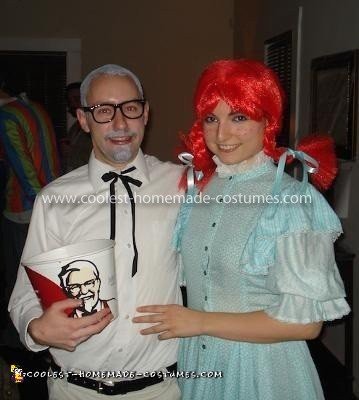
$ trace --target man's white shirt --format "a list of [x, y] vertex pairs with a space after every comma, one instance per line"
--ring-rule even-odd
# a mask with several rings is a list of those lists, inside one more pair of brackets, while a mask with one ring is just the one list
[[[136, 243], [138, 251], [138, 270], [135, 276], [131, 277], [132, 263], [134, 254], [132, 239], [132, 218], [130, 201], [122, 201], [116, 205], [116, 233], [115, 256], [119, 316], [100, 333], [79, 344], [74, 352], [49, 348], [55, 360], [64, 370], [105, 371], [154, 371], [172, 364], [176, 361], [178, 343], [176, 339], [159, 341], [156, 335], [142, 336], [139, 332], [145, 325], [131, 323], [136, 313], [136, 307], [149, 304], [168, 304], [181, 303], [181, 297], [178, 276], [177, 255], [171, 243], [172, 236], [179, 207], [179, 202], [153, 204], [150, 200], [159, 195], [168, 199], [179, 194], [178, 183], [183, 170], [181, 166], [161, 162], [154, 157], [144, 155], [140, 150], [136, 158], [126, 168], [137, 167], [128, 175], [143, 182], [141, 187], [131, 186], [132, 192], [145, 201], [136, 203]], [[101, 177], [114, 168], [97, 160], [92, 153], [88, 164], [73, 171], [55, 180], [40, 192], [36, 199], [22, 260], [59, 247], [88, 240], [110, 238], [110, 203], [94, 201], [95, 197], [101, 200], [109, 196], [110, 182], [104, 182]], [[30, 349], [36, 351], [45, 348], [36, 344], [27, 333], [27, 327], [30, 321], [42, 314], [42, 309], [24, 269], [20, 265], [17, 281], [9, 303], [9, 310], [14, 323], [19, 331], [21, 340]], [[75, 195], [78, 203], [66, 202], [62, 204], [45, 203], [44, 197], [65, 195]], [[116, 196], [125, 199], [128, 194], [120, 179], [116, 184]], [[81, 196], [87, 203], [81, 202]]]

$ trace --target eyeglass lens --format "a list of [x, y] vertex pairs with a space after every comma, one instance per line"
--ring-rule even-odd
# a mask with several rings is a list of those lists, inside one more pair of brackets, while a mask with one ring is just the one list
[[115, 117], [116, 108], [120, 108], [121, 112], [126, 118], [133, 119], [139, 118], [143, 113], [143, 103], [139, 101], [133, 100], [135, 101], [130, 101], [126, 102], [116, 105], [111, 104], [101, 105], [93, 109], [93, 115], [96, 122], [102, 123], [111, 121]]
[[96, 279], [92, 279], [81, 284], [73, 284], [68, 286], [68, 288], [71, 292], [74, 295], [80, 292], [83, 286], [88, 290], [94, 287], [94, 285], [96, 281]]

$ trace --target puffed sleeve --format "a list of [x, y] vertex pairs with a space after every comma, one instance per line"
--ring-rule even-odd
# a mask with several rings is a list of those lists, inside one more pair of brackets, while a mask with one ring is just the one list
[[349, 313], [350, 309], [345, 299], [345, 292], [343, 283], [336, 264], [333, 243], [342, 232], [339, 220], [322, 195], [310, 185], [306, 193], [310, 195], [311, 203], [306, 205], [294, 204], [287, 207], [283, 206], [277, 217], [284, 221], [281, 226], [286, 228], [275, 238], [273, 265], [269, 267], [266, 283], [267, 290], [276, 295], [276, 301], [264, 311], [273, 318], [283, 321], [295, 323], [306, 323], [338, 319]]
[[277, 303], [265, 310], [267, 314], [276, 319], [294, 323], [306, 323], [337, 319], [349, 313], [350, 309], [345, 299], [345, 290], [335, 262], [332, 238], [331, 233], [315, 232], [301, 232], [282, 236], [277, 239], [275, 265], [269, 269], [266, 286], [273, 293], [278, 294]]

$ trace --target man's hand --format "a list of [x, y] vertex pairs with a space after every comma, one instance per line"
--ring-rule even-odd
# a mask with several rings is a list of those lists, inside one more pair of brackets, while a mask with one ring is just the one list
[[197, 336], [202, 334], [202, 330], [204, 314], [203, 312], [192, 310], [179, 305], [151, 305], [149, 306], [142, 306], [137, 308], [137, 311], [143, 313], [152, 313], [146, 315], [134, 317], [132, 321], [136, 323], [155, 323], [157, 324], [140, 331], [141, 335], [158, 334], [158, 339], [167, 339], [181, 337]]
[[74, 351], [77, 345], [86, 340], [91, 336], [100, 332], [109, 324], [113, 317], [109, 307], [95, 313], [92, 315], [80, 318], [69, 318], [64, 310], [81, 306], [81, 301], [74, 299], [66, 299], [52, 304], [43, 314], [42, 316], [31, 321], [28, 327], [28, 331], [30, 335], [36, 343], [70, 351]]

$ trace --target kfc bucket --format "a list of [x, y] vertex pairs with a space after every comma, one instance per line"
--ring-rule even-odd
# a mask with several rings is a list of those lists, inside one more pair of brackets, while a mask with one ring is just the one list
[[100, 239], [98, 240], [91, 240], [58, 248], [22, 261], [24, 267], [31, 283], [44, 309], [48, 308], [53, 302], [69, 298], [82, 299], [82, 305], [77, 308], [68, 310], [68, 315], [75, 318], [90, 315], [104, 308], [109, 307], [114, 317], [118, 316], [117, 295], [114, 256], [114, 240]]

